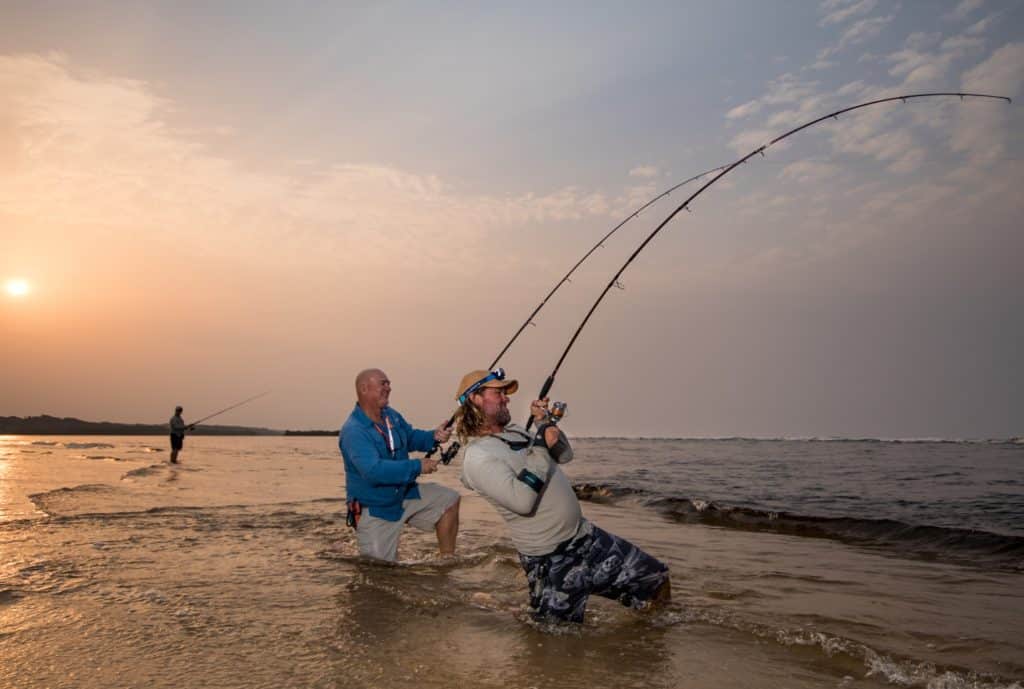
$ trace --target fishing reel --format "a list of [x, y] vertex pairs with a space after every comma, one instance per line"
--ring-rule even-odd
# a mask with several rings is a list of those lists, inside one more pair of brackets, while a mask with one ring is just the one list
[[460, 443], [457, 441], [453, 441], [447, 448], [442, 451], [440, 458], [440, 462], [445, 465], [448, 465], [455, 457], [458, 453], [461, 447]]
[[546, 410], [547, 412], [545, 419], [540, 423], [545, 424], [557, 424], [565, 415], [567, 411], [567, 403], [560, 401], [552, 402], [550, 409]]
[[439, 459], [440, 463], [447, 465], [455, 458], [461, 448], [461, 444], [457, 441], [453, 441], [447, 448], [441, 449], [441, 444], [435, 441], [434, 446], [425, 454], [425, 458], [430, 459], [438, 450], [442, 450]]

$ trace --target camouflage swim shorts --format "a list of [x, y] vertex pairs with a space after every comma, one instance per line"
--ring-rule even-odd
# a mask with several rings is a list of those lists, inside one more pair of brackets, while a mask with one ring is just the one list
[[594, 594], [618, 601], [625, 606], [639, 609], [645, 607], [669, 576], [668, 567], [629, 542], [605, 531], [585, 520], [575, 536], [561, 545], [552, 553], [540, 556], [520, 555], [520, 561], [526, 573], [530, 590], [530, 608], [535, 619], [582, 622], [589, 595]]

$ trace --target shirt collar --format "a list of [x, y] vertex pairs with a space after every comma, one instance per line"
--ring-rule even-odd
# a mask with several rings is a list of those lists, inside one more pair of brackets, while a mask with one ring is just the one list
[[[353, 413], [357, 421], [363, 425], [371, 428], [375, 423], [365, 412], [357, 402], [355, 404]], [[390, 407], [385, 407], [382, 411], [382, 421], [390, 415]]]

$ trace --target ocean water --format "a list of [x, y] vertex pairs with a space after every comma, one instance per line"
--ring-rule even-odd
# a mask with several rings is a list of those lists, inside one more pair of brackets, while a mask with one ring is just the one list
[[51, 687], [934, 687], [1024, 688], [1024, 445], [1012, 442], [932, 442], [579, 439], [576, 460], [566, 468], [592, 521], [644, 547], [672, 567], [674, 602], [662, 611], [641, 615], [601, 599], [592, 600], [584, 626], [539, 627], [525, 615], [525, 580], [501, 522], [489, 506], [458, 483], [460, 459], [429, 478], [463, 493], [458, 557], [437, 561], [433, 535], [406, 530], [395, 566], [361, 561], [342, 517], [343, 476], [334, 438], [191, 437], [177, 466], [168, 465], [164, 438], [0, 436], [0, 688]]

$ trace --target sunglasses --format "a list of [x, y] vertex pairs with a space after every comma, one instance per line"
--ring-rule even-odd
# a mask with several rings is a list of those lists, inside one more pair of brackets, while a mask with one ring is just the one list
[[481, 387], [494, 380], [503, 381], [506, 376], [504, 368], [497, 368], [489, 373], [488, 375], [471, 385], [458, 399], [459, 404], [464, 405], [469, 396], [477, 392]]

